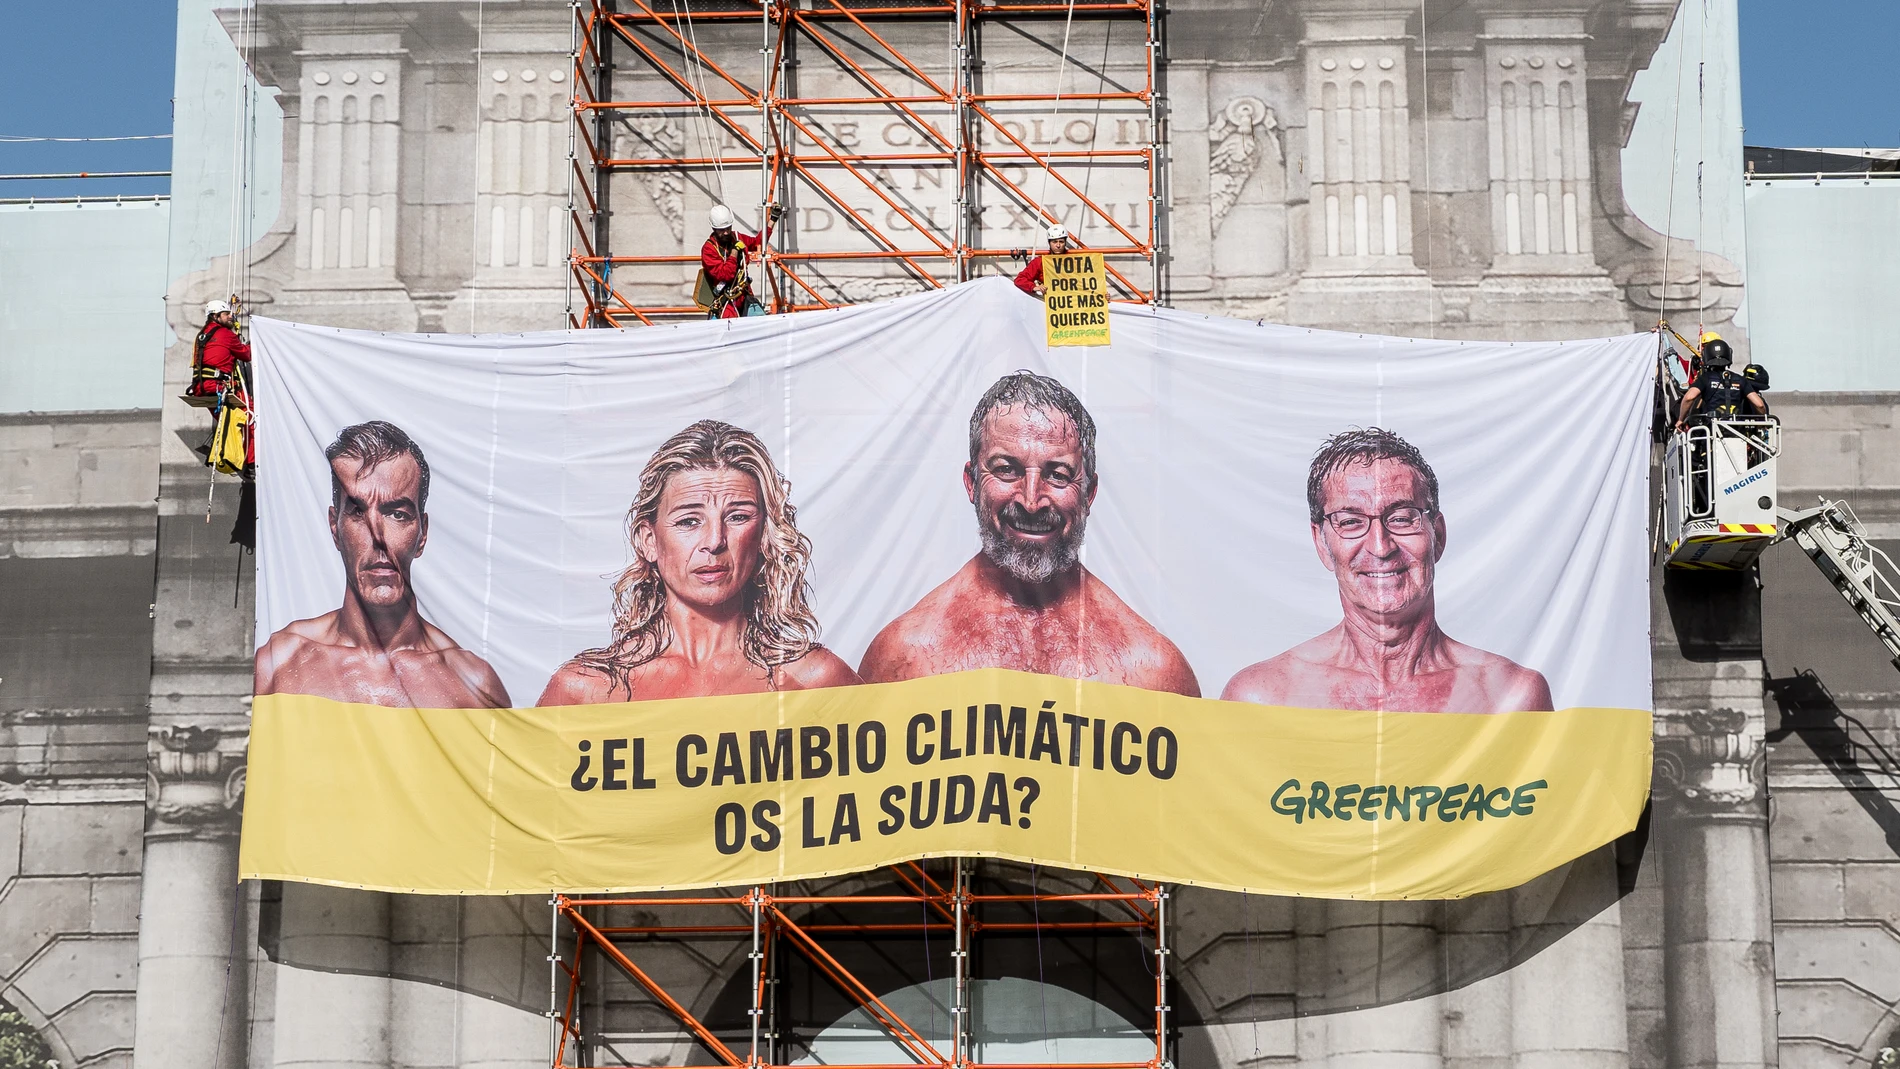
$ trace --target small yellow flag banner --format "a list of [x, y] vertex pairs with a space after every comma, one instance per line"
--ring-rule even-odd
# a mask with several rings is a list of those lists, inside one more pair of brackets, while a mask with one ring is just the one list
[[1042, 257], [1047, 346], [1105, 346], [1111, 344], [1104, 259], [1102, 253], [1084, 250], [1060, 255], [1046, 254]]

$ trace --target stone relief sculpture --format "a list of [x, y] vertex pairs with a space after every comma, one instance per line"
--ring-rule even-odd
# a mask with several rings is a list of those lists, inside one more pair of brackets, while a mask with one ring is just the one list
[[1259, 146], [1256, 130], [1268, 141], [1275, 164], [1282, 163], [1284, 158], [1277, 117], [1265, 102], [1254, 96], [1241, 96], [1232, 100], [1217, 112], [1208, 132], [1210, 142], [1209, 179], [1211, 226], [1217, 234], [1223, 220], [1237, 200], [1243, 187], [1256, 169]]
[[832, 287], [843, 300], [859, 303], [887, 299], [919, 292], [922, 287], [918, 282], [905, 278], [845, 277], [836, 280]]
[[[620, 157], [650, 159], [683, 156], [685, 151], [685, 133], [667, 117], [656, 115], [637, 115], [619, 121], [623, 129], [615, 154]], [[684, 241], [684, 216], [683, 197], [685, 186], [684, 173], [672, 170], [645, 169], [638, 172], [641, 183], [667, 223], [676, 241]]]

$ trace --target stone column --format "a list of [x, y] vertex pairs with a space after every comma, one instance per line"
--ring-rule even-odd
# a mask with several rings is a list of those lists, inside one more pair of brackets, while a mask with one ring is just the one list
[[395, 895], [390, 898], [391, 970], [390, 1053], [393, 1069], [455, 1069], [458, 1050], [458, 1002], [463, 996], [448, 983], [460, 979], [458, 940], [463, 899], [429, 895]]
[[1432, 319], [1432, 286], [1412, 258], [1411, 118], [1409, 21], [1418, 7], [1376, 2], [1346, 3], [1342, 0], [1310, 0], [1305, 6], [1306, 175], [1310, 185], [1307, 213], [1308, 261], [1288, 307], [1293, 322], [1364, 329], [1371, 326], [1402, 332]]
[[1480, 0], [1484, 19], [1479, 41], [1484, 76], [1493, 259], [1472, 307], [1472, 322], [1500, 325], [1505, 336], [1562, 338], [1595, 336], [1626, 331], [1627, 317], [1607, 273], [1595, 262], [1592, 235], [1593, 192], [1586, 61], [1586, 6], [1512, 0]]
[[1542, 947], [1510, 970], [1512, 1065], [1515, 1069], [1627, 1069], [1629, 1059], [1622, 934], [1614, 852], [1606, 846], [1511, 892], [1514, 948]]
[[1656, 706], [1656, 760], [1652, 791], [1652, 833], [1663, 859], [1663, 960], [1665, 1015], [1670, 1069], [1770, 1069], [1778, 1059], [1764, 780], [1765, 712], [1760, 587], [1755, 573], [1663, 571], [1652, 587], [1653, 672]]
[[307, 1066], [328, 1069], [391, 1069], [390, 896], [382, 893], [298, 883], [284, 884], [275, 1022], [275, 1066]]
[[1513, 1003], [1513, 973], [1505, 968], [1511, 957], [1511, 891], [1505, 891], [1445, 903], [1444, 948], [1448, 989], [1443, 997], [1445, 1069], [1508, 1069], [1512, 1061]]
[[1326, 1045], [1328, 1069], [1438, 1069], [1442, 1064], [1444, 961], [1439, 940], [1440, 902], [1372, 902], [1336, 901], [1329, 903], [1326, 951], [1330, 967], [1328, 1002], [1337, 1011], [1330, 1017]]
[[238, 821], [245, 781], [244, 734], [228, 735], [214, 728], [169, 726], [151, 729], [148, 739], [147, 817], [141, 890], [134, 1060], [140, 1069], [242, 1069], [247, 1060], [244, 1025], [247, 1019], [246, 947], [237, 914], [239, 884], [237, 877]]
[[1657, 740], [1656, 801], [1665, 868], [1665, 979], [1670, 1069], [1770, 1069], [1778, 1060], [1765, 797], [1763, 790], [1764, 748], [1760, 718], [1731, 707], [1690, 711]]
[[458, 1044], [460, 1069], [529, 1069], [547, 1062], [550, 1026], [546, 1017], [482, 995], [508, 993], [521, 1002], [546, 997], [545, 933], [536, 933], [519, 910], [526, 906], [529, 918], [542, 919], [548, 910], [534, 899], [472, 897], [460, 900], [462, 973], [474, 993], [461, 994]]

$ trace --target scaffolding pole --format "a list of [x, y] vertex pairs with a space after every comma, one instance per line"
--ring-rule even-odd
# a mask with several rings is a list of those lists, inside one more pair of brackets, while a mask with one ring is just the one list
[[[983, 274], [984, 265], [1024, 256], [1023, 241], [989, 245], [999, 227], [983, 223], [986, 209], [1004, 214], [1003, 232], [1029, 230], [1034, 247], [1045, 223], [1064, 222], [1064, 213], [1025, 188], [1024, 177], [1040, 173], [1042, 192], [1074, 198], [1068, 209], [1106, 239], [1089, 247], [1104, 254], [1115, 300], [1165, 304], [1166, 112], [1160, 87], [1164, 57], [1160, 0], [1090, 2], [961, 0], [681, 0], [586, 0], [576, 6], [573, 175], [586, 187], [573, 204], [572, 284], [587, 308], [569, 316], [574, 325], [617, 326], [705, 316], [703, 308], [679, 301], [699, 263], [700, 221], [683, 210], [689, 188], [722, 199], [727, 167], [757, 170], [759, 226], [766, 229], [776, 206], [793, 213], [757, 254], [762, 299], [773, 313], [828, 308], [904, 289], [936, 289]], [[1111, 88], [1105, 67], [1101, 92], [986, 90], [981, 57], [983, 27], [1006, 24], [1028, 37], [1037, 22], [1078, 16], [1105, 27], [1132, 23], [1142, 39], [1124, 48], [1126, 65], [1141, 72], [1137, 83]], [[1074, 119], [1089, 131], [1085, 145], [1068, 149], [1013, 116], [1037, 105], [1094, 104], [1096, 120]], [[1126, 224], [1073, 171], [1142, 171], [1142, 203]], [[667, 218], [667, 226], [612, 227], [615, 180], [645, 181]], [[892, 168], [953, 178], [947, 225], [892, 185]], [[884, 131], [901, 130], [906, 143], [876, 153], [836, 133], [832, 123], [859, 114]], [[1126, 147], [1103, 146], [1102, 107], [1138, 108], [1141, 137]], [[801, 208], [840, 222], [843, 247], [805, 249], [798, 235]], [[901, 32], [940, 23], [948, 48], [947, 62], [912, 55]], [[752, 82], [740, 75], [743, 50], [727, 30], [747, 20], [759, 24], [758, 73]], [[643, 148], [619, 154], [614, 130], [637, 118], [649, 125], [626, 140]], [[818, 69], [847, 89], [806, 93]]]
[[[810, 965], [815, 980], [842, 994], [901, 1054], [899, 1065], [955, 1069], [1001, 1069], [1002, 1063], [985, 1063], [974, 1016], [975, 952], [985, 935], [1123, 933], [1148, 941], [1153, 955], [1153, 1048], [1143, 1060], [1069, 1063], [1054, 1057], [1025, 1064], [1051, 1069], [1170, 1069], [1168, 891], [1160, 885], [1093, 875], [1098, 892], [981, 893], [974, 888], [975, 861], [957, 858], [947, 885], [914, 861], [889, 869], [903, 894], [780, 894], [777, 887], [753, 886], [741, 894], [623, 897], [553, 895], [554, 929], [550, 934], [552, 1066], [597, 1065], [596, 1046], [615, 1058], [607, 1036], [594, 1041], [582, 1027], [582, 979], [588, 960], [600, 959], [645, 996], [677, 1029], [676, 1034], [721, 1065], [742, 1069], [786, 1069], [792, 1050], [779, 1042], [779, 945], [788, 946]], [[953, 969], [949, 1042], [940, 1046], [895, 1008], [836, 953], [842, 941], [940, 933], [951, 933]], [[688, 1003], [706, 998], [706, 984], [696, 980], [692, 990], [672, 990], [652, 963], [699, 956], [695, 939], [745, 939], [745, 1025], [723, 1026]], [[921, 919], [907, 922], [867, 922], [861, 914], [869, 907], [920, 907]], [[1034, 921], [993, 920], [982, 913], [983, 906], [1034, 906]], [[1090, 920], [1044, 921], [1042, 910], [1062, 905], [1086, 907]], [[560, 954], [563, 924], [573, 940], [571, 959]], [[611, 923], [616, 913], [630, 913], [639, 923]]]

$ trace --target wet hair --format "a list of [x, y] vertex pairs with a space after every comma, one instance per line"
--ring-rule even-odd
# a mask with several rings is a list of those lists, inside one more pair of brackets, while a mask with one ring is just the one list
[[[796, 529], [796, 508], [790, 503], [790, 483], [777, 471], [764, 444], [750, 432], [716, 420], [702, 420], [678, 432], [659, 447], [646, 464], [625, 523], [629, 544], [637, 544], [637, 529], [657, 523], [661, 499], [672, 476], [683, 472], [733, 470], [750, 475], [758, 486], [765, 529], [760, 567], [748, 583], [741, 646], [748, 660], [769, 671], [803, 657], [817, 647], [819, 627], [809, 604], [808, 572], [812, 551], [811, 542]], [[657, 564], [641, 558], [636, 547], [633, 562], [615, 578], [613, 639], [605, 646], [580, 652], [572, 662], [604, 675], [632, 698], [630, 678], [634, 670], [664, 653], [673, 638], [664, 611], [668, 594]]]
[[1311, 523], [1317, 527], [1324, 520], [1322, 498], [1325, 478], [1352, 464], [1367, 464], [1384, 459], [1399, 461], [1414, 470], [1423, 482], [1427, 499], [1426, 507], [1436, 513], [1439, 506], [1439, 485], [1435, 474], [1418, 449], [1391, 431], [1375, 427], [1345, 431], [1328, 438], [1313, 458], [1307, 482], [1307, 498]]
[[981, 468], [983, 426], [988, 416], [994, 410], [1020, 405], [1066, 416], [1076, 429], [1080, 444], [1085, 493], [1096, 483], [1096, 429], [1093, 419], [1076, 395], [1056, 379], [1025, 370], [1019, 370], [1001, 378], [989, 388], [976, 405], [969, 424], [969, 444], [970, 462], [973, 468]]
[[334, 506], [341, 506], [344, 487], [334, 468], [334, 461], [346, 458], [358, 461], [358, 476], [389, 460], [405, 454], [413, 458], [420, 472], [417, 506], [418, 513], [425, 511], [430, 484], [430, 468], [419, 446], [400, 428], [390, 423], [378, 420], [345, 427], [325, 451], [325, 459], [330, 463]]

